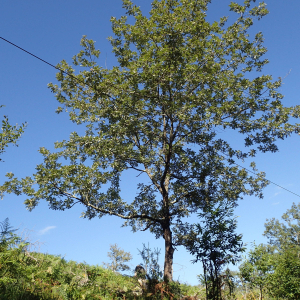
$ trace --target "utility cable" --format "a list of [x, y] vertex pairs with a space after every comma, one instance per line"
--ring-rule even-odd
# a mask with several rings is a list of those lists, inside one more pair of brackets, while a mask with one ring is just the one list
[[79, 79], [75, 76], [74, 75], [67, 72], [52, 64], [37, 56], [21, 47], [7, 40], [0, 36], [0, 40], [1, 39], [15, 47], [32, 56], [37, 59], [54, 68], [58, 70], [71, 77], [80, 83], [84, 83], [83, 84], [88, 86], [94, 89], [94, 87], [88, 84], [82, 80]]
[[25, 52], [30, 55], [47, 64], [54, 68], [64, 72], [64, 71], [55, 66], [48, 62], [35, 55], [28, 51], [7, 40], [2, 37], [0, 37], [0, 39], [1, 39], [17, 48]]
[[[73, 78], [79, 82], [84, 84], [94, 89], [94, 88], [95, 87], [91, 86], [83, 81], [78, 79], [77, 77], [59, 68], [52, 64], [37, 56], [21, 47], [7, 40], [2, 37], [0, 37], [0, 39], [1, 39], [15, 47], [32, 56], [37, 59], [54, 68]], [[281, 189], [285, 190], [290, 193], [294, 194], [295, 196], [300, 197], [300, 195], [297, 194], [281, 186], [270, 180], [266, 179], [269, 183], [271, 183], [276, 186], [280, 187]], [[241, 168], [242, 168], [255, 175], [258, 176], [255, 172], [248, 169], [234, 162], [232, 163], [236, 165]], [[222, 152], [224, 154], [228, 156], [226, 153]]]
[[[298, 197], [300, 197], [300, 195], [295, 193], [296, 192], [291, 191], [286, 188], [285, 188], [274, 182], [266, 178], [265, 179], [265, 180], [274, 185], [279, 187], [280, 188], [285, 190], [297, 196]], [[235, 162], [232, 163], [239, 167], [246, 170], [247, 171], [257, 176], [259, 175], [256, 172], [252, 171], [247, 168], [240, 165]], [[228, 156], [227, 154], [222, 151], [221, 151], [224, 155]]]

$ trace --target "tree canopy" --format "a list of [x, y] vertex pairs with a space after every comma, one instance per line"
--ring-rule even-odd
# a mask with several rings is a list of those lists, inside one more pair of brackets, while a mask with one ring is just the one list
[[[259, 73], [268, 62], [263, 56], [267, 51], [263, 44], [263, 36], [261, 32], [252, 37], [247, 33], [256, 20], [268, 14], [264, 2], [255, 7], [254, 0], [245, 0], [243, 5], [231, 2], [230, 10], [236, 13], [236, 20], [230, 24], [226, 17], [212, 23], [207, 22], [208, 0], [154, 0], [149, 16], [143, 15], [141, 9], [128, 0], [122, 0], [127, 15], [119, 19], [111, 18], [114, 36], [109, 39], [119, 64], [110, 69], [98, 65], [97, 60], [100, 54], [93, 41], [84, 36], [81, 41], [83, 49], [73, 57], [72, 66], [64, 60], [57, 66], [62, 70], [57, 75], [58, 84], [48, 84], [60, 103], [57, 112], [67, 111], [72, 122], [87, 127], [84, 135], [72, 132], [69, 139], [55, 144], [57, 151], [53, 152], [41, 147], [44, 162], [36, 167], [36, 174], [19, 180], [11, 173], [2, 190], [27, 195], [26, 206], [30, 211], [42, 200], [48, 201], [50, 208], [62, 210], [70, 208], [77, 203], [84, 204], [83, 216], [87, 218], [101, 217], [108, 214], [122, 218], [134, 230], [149, 230], [165, 240], [165, 255], [164, 276], [172, 281], [173, 254], [176, 246], [181, 244], [176, 233], [179, 228], [184, 228], [183, 218], [203, 210], [207, 203], [216, 203], [224, 199], [234, 205], [245, 195], [256, 195], [262, 198], [262, 189], [267, 183], [262, 172], [252, 177], [247, 170], [238, 168], [233, 162], [255, 156], [257, 152], [277, 152], [276, 139], [283, 139], [298, 130], [298, 126], [287, 123], [290, 117], [298, 117], [299, 108], [285, 107], [281, 101], [283, 97], [278, 90], [282, 83], [280, 79], [274, 81], [271, 76]], [[148, 182], [141, 180], [137, 187], [137, 196], [133, 199], [124, 199], [120, 192], [120, 181], [127, 170], [135, 170], [137, 175], [143, 174], [148, 178]], [[220, 130], [235, 130], [244, 138], [244, 145], [236, 149], [220, 134]], [[134, 23], [127, 21], [128, 15]]]

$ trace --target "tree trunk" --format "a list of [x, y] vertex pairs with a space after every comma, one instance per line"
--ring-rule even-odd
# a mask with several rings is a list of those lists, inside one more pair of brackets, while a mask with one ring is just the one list
[[173, 273], [173, 258], [174, 250], [172, 242], [172, 233], [169, 226], [167, 226], [167, 227], [163, 229], [164, 233], [165, 245], [165, 252], [164, 271], [164, 278], [169, 281], [172, 281]]
[[204, 274], [205, 284], [206, 296], [206, 300], [208, 300], [208, 291], [207, 276], [206, 266], [203, 261], [203, 266]]
[[264, 299], [263, 298], [262, 291], [262, 287], [260, 285], [260, 300]]

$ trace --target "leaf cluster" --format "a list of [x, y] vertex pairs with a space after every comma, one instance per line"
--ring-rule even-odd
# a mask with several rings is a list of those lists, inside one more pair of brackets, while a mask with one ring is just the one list
[[[25, 123], [20, 126], [16, 125], [12, 125], [10, 124], [7, 116], [4, 116], [4, 119], [1, 121], [2, 123], [0, 135], [0, 155], [1, 155], [5, 152], [5, 148], [8, 147], [9, 144], [13, 144], [17, 146], [16, 142], [20, 137], [24, 131], [25, 127], [26, 127], [26, 123]], [[4, 106], [0, 105], [0, 108]], [[1, 162], [1, 157], [0, 160]]]

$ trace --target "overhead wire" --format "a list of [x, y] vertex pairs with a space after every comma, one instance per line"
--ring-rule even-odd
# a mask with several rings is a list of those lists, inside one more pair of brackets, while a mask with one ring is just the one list
[[88, 86], [93, 89], [95, 88], [82, 80], [78, 79], [77, 77], [72, 74], [69, 73], [54, 65], [39, 57], [21, 47], [15, 44], [0, 36], [0, 40], [1, 39], [6, 42], [17, 48], [30, 55], [37, 59], [54, 68], [58, 70], [71, 77], [80, 83], [84, 83], [83, 84]]
[[[294, 192], [289, 190], [290, 189], [285, 188], [274, 182], [266, 178], [265, 179], [265, 180], [274, 185], [280, 187], [280, 188], [289, 192], [293, 194], [298, 197], [300, 197], [300, 195]], [[232, 163], [241, 168], [257, 176], [260, 176], [257, 173], [243, 166], [242, 166], [239, 164], [235, 162], [232, 162]], [[225, 155], [228, 156], [227, 154], [222, 151], [219, 152], [221, 152]]]
[[[0, 36], [0, 40], [1, 39], [6, 42], [17, 48], [30, 55], [37, 59], [54, 68], [58, 70], [71, 77], [77, 81], [94, 89], [94, 87], [79, 79], [75, 76], [74, 75], [67, 72], [58, 67], [39, 57], [21, 47], [15, 44]], [[298, 197], [300, 197], [300, 195], [288, 189], [283, 187], [276, 183], [270, 180], [265, 178], [265, 180], [274, 185]], [[243, 169], [257, 176], [258, 176], [258, 174], [240, 165], [235, 162], [232, 163]], [[227, 155], [226, 153], [222, 152], [223, 154]]]

